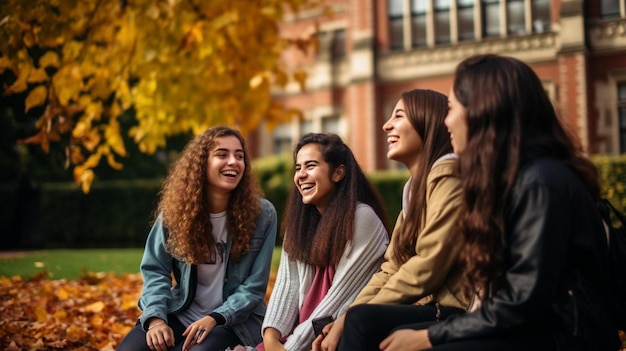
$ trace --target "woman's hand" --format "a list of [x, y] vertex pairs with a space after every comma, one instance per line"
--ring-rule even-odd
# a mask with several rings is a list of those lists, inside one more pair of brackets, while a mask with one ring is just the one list
[[335, 321], [325, 326], [322, 330], [322, 336], [315, 339], [313, 345], [313, 351], [333, 351], [337, 350], [338, 344], [343, 331], [345, 319], [345, 313]]
[[401, 329], [394, 332], [382, 341], [379, 346], [382, 351], [415, 351], [424, 350], [432, 348], [432, 345], [429, 340], [427, 329], [416, 330], [410, 329]]
[[173, 347], [175, 338], [173, 330], [168, 326], [166, 322], [161, 319], [157, 318], [152, 318], [149, 322], [148, 330], [146, 332], [146, 342], [148, 346], [151, 350], [158, 351], [167, 351], [169, 347]]
[[194, 344], [200, 344], [217, 324], [214, 318], [209, 316], [205, 316], [199, 320], [194, 322], [188, 326], [182, 335], [186, 338], [182, 348], [183, 351], [188, 351]]
[[286, 351], [285, 347], [280, 341], [280, 332], [274, 328], [269, 327], [264, 330], [263, 337], [263, 345], [266, 351]]

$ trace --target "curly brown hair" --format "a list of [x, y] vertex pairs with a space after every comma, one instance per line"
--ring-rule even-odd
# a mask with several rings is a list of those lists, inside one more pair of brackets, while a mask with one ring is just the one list
[[228, 136], [235, 136], [241, 143], [244, 154], [245, 167], [243, 177], [231, 194], [227, 209], [227, 231], [232, 240], [230, 255], [233, 260], [237, 260], [249, 251], [249, 243], [256, 227], [256, 218], [261, 212], [259, 199], [263, 194], [252, 171], [243, 136], [236, 130], [222, 125], [209, 129], [192, 139], [184, 148], [178, 159], [172, 165], [161, 189], [160, 197], [155, 216], [162, 215], [163, 223], [168, 232], [167, 249], [171, 255], [187, 263], [198, 264], [203, 262], [208, 253], [213, 252], [216, 244], [213, 236], [209, 210], [207, 162], [210, 152], [216, 145], [217, 139]]

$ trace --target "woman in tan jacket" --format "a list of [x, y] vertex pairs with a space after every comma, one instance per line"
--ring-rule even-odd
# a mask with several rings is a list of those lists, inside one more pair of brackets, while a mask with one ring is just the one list
[[[432, 321], [465, 311], [468, 301], [462, 292], [459, 281], [460, 272], [456, 264], [462, 243], [453, 233], [461, 199], [461, 186], [456, 175], [456, 155], [452, 153], [449, 135], [443, 121], [447, 113], [448, 97], [435, 91], [418, 89], [403, 93], [383, 129], [387, 134], [388, 149], [387, 158], [404, 163], [412, 175], [403, 189], [403, 209], [399, 215], [380, 271], [373, 276], [354, 301], [348, 314], [356, 314], [364, 304], [385, 304], [420, 305], [410, 316], [412, 322]], [[313, 351], [336, 350], [340, 338], [346, 313], [325, 328], [320, 336], [313, 343]], [[367, 335], [380, 335], [380, 340], [387, 336], [397, 321], [387, 326], [384, 321], [376, 320]], [[393, 306], [377, 306], [386, 309]]]

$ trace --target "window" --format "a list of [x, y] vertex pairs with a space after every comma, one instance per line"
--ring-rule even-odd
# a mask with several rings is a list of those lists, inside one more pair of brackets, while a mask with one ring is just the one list
[[482, 0], [482, 17], [483, 21], [482, 25], [484, 37], [491, 37], [500, 35], [500, 1], [496, 0]]
[[332, 115], [328, 116], [322, 117], [322, 131], [326, 133], [332, 133], [340, 135], [340, 119], [339, 115]]
[[506, 5], [507, 13], [507, 34], [526, 34], [525, 21], [524, 0], [508, 0]]
[[474, 0], [458, 0], [457, 4], [458, 22], [458, 37], [460, 41], [474, 39]]
[[[389, 41], [391, 50], [430, 47], [438, 45], [474, 40], [482, 38], [515, 36], [547, 32], [551, 30], [551, 13], [552, 1], [548, 0], [387, 0], [390, 35]], [[617, 11], [625, 11], [621, 3], [617, 7]]]
[[427, 46], [427, 38], [426, 34], [427, 22], [427, 0], [411, 0], [411, 24], [412, 46], [415, 47], [423, 47]]
[[601, 17], [609, 19], [610, 18], [619, 18], [621, 14], [620, 11], [620, 1], [623, 1], [621, 0], [601, 0], [600, 7], [600, 9]]
[[618, 107], [619, 129], [620, 153], [626, 153], [626, 82], [618, 83]]
[[315, 132], [313, 120], [309, 119], [307, 119], [300, 122], [300, 134], [301, 136], [306, 134], [308, 133]]
[[339, 29], [334, 31], [332, 46], [332, 58], [336, 59], [345, 57], [346, 51], [346, 34], [344, 29]]
[[292, 149], [292, 141], [290, 129], [292, 127], [288, 124], [279, 124], [275, 129], [273, 134], [273, 138], [274, 142], [273, 149], [274, 154], [289, 153]]
[[435, 41], [437, 44], [446, 43], [450, 43], [450, 0], [434, 0], [434, 18], [435, 26], [434, 24]]
[[404, 46], [403, 22], [404, 12], [403, 0], [389, 0], [388, 3], [389, 32], [390, 46], [391, 49], [402, 49]]
[[551, 21], [550, 16], [550, 0], [533, 0], [531, 4], [532, 11], [531, 18], [533, 19], [532, 23], [532, 27], [533, 32], [540, 33], [549, 31], [551, 27], [550, 25]]

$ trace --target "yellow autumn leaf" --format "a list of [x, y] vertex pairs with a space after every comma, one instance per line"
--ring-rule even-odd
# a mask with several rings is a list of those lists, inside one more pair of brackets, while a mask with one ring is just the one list
[[23, 36], [23, 42], [26, 47], [31, 48], [36, 44], [36, 40], [33, 34], [34, 33], [26, 32]]
[[102, 113], [103, 109], [102, 102], [100, 101], [96, 101], [89, 103], [86, 107], [85, 112], [83, 117], [88, 119], [89, 120], [93, 120], [97, 121], [100, 120]]
[[115, 160], [113, 153], [109, 152], [107, 152], [106, 155], [107, 162], [111, 168], [112, 167], [114, 169], [119, 170], [123, 169], [123, 164], [120, 163]]
[[59, 65], [59, 58], [57, 53], [53, 51], [47, 51], [39, 60], [39, 66], [43, 68], [50, 67], [58, 67]]
[[112, 121], [105, 129], [104, 135], [107, 143], [111, 148], [116, 153], [121, 156], [126, 156], [127, 153], [122, 136], [120, 133], [119, 123], [116, 121]]
[[76, 325], [72, 324], [66, 330], [66, 338], [70, 341], [75, 342], [84, 339], [87, 334], [86, 330]]
[[47, 74], [43, 68], [38, 68], [40, 69], [34, 69], [30, 71], [27, 79], [27, 83], [39, 83], [46, 82], [50, 79], [49, 78]]
[[122, 301], [121, 308], [124, 310], [132, 310], [137, 309], [137, 301], [136, 296], [135, 296], [128, 294], [123, 294], [122, 297]]
[[[4, 288], [8, 288], [12, 286], [13, 284], [12, 280], [7, 277], [3, 276], [1, 277], [0, 278], [0, 286]], [[127, 302], [126, 300], [126, 296], [124, 296], [124, 302], [125, 306]], [[124, 307], [127, 308], [127, 307], [128, 306]]]
[[86, 121], [85, 119], [78, 121], [74, 127], [72, 132], [72, 136], [76, 138], [80, 138], [84, 136], [87, 131], [91, 128], [91, 124]]
[[48, 319], [47, 310], [46, 312], [45, 306], [37, 306], [34, 311], [38, 322], [43, 323], [45, 323]]
[[5, 69], [10, 68], [13, 66], [11, 61], [10, 60], [7, 56], [1, 56], [0, 59], [0, 73], [4, 72]]
[[92, 152], [100, 145], [101, 137], [99, 132], [95, 129], [89, 129], [85, 131], [85, 132], [82, 136], [81, 143], [86, 149]]
[[56, 296], [61, 300], [65, 300], [69, 298], [69, 294], [66, 289], [62, 288], [61, 288], [57, 291]]
[[63, 310], [57, 310], [53, 315], [54, 318], [57, 319], [61, 320], [67, 318], [68, 314], [67, 311]]
[[81, 186], [81, 189], [85, 195], [86, 194], [89, 193], [92, 184], [94, 179], [94, 175], [93, 170], [89, 169], [83, 172], [78, 180]]
[[26, 91], [28, 87], [27, 82], [26, 83], [25, 79], [20, 79], [18, 78], [9, 88], [9, 92], [12, 93], [20, 93]]
[[289, 79], [286, 73], [282, 70], [278, 70], [278, 71], [274, 73], [274, 83], [281, 88], [285, 88], [289, 80]]
[[[102, 326], [103, 322], [103, 318], [99, 315], [95, 315], [90, 318], [90, 324], [95, 327], [99, 327]], [[92, 311], [95, 312], [100, 312], [101, 310], [99, 311]], [[103, 305], [101, 302], [99, 303]]]
[[39, 106], [43, 104], [46, 100], [48, 91], [47, 87], [43, 86], [44, 85], [40, 85], [30, 91], [25, 101], [25, 112], [27, 112], [33, 107]]
[[306, 85], [307, 73], [301, 69], [293, 74], [294, 79], [298, 82], [302, 91], [306, 91]]
[[267, 79], [268, 75], [268, 73], [266, 72], [262, 72], [257, 74], [250, 79], [249, 86], [253, 89], [257, 88], [258, 87]]
[[204, 21], [197, 21], [191, 28], [190, 33], [194, 39], [197, 43], [202, 43], [204, 38], [203, 33]]
[[85, 311], [89, 312], [93, 312], [97, 313], [102, 312], [102, 311], [104, 308], [104, 302], [100, 301], [98, 301], [86, 306], [85, 307]]

